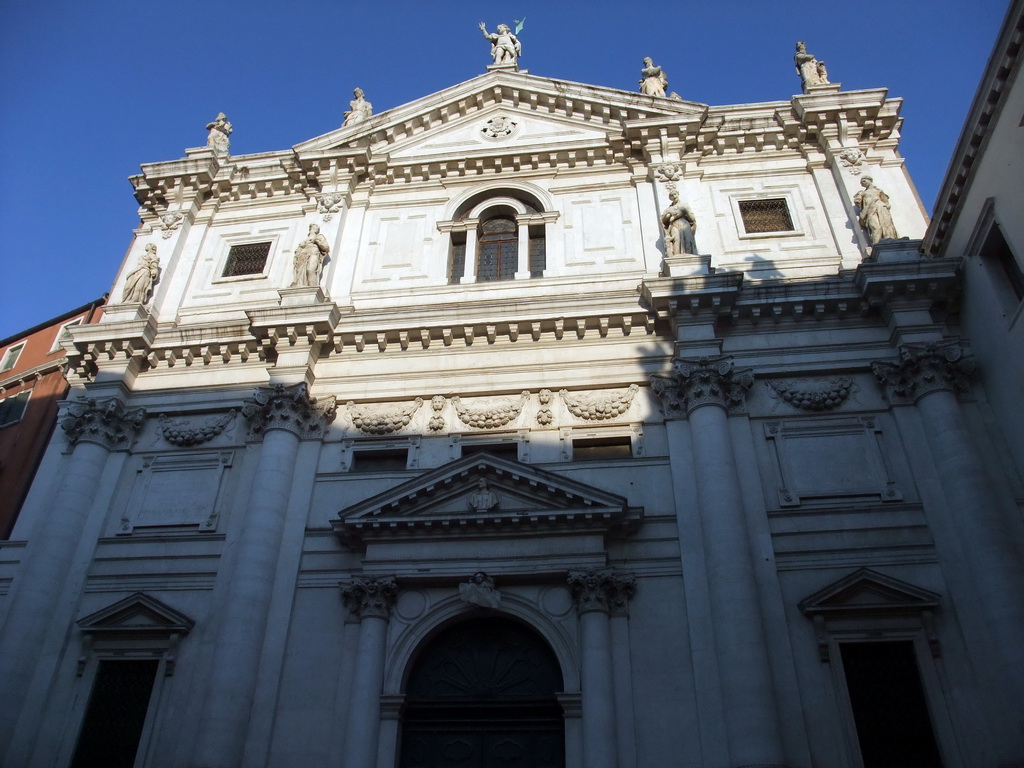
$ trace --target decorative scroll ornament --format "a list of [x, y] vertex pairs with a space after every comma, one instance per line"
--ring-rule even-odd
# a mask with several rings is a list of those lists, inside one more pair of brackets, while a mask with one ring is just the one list
[[145, 411], [142, 407], [128, 408], [117, 397], [102, 401], [87, 399], [70, 404], [61, 422], [61, 426], [66, 433], [69, 444], [74, 446], [81, 442], [95, 443], [111, 450], [128, 448], [135, 434], [142, 426], [145, 416]]
[[958, 394], [968, 391], [977, 368], [973, 358], [966, 357], [956, 339], [934, 343], [917, 343], [901, 345], [898, 349], [898, 361], [894, 363], [883, 361], [876, 361], [871, 364], [875, 376], [884, 387], [889, 401], [895, 404], [909, 404], [932, 392], [943, 390]]
[[180, 225], [184, 218], [184, 214], [178, 211], [164, 213], [159, 216], [159, 223], [162, 230], [162, 239], [168, 239], [171, 237], [174, 230]]
[[590, 571], [573, 571], [569, 573], [568, 582], [580, 614], [591, 611], [612, 612], [618, 615], [625, 615], [629, 599], [635, 594], [636, 588], [635, 579], [632, 575], [618, 574], [604, 570], [594, 570]]
[[652, 388], [663, 400], [668, 411], [684, 410], [687, 415], [702, 405], [717, 405], [729, 411], [738, 411], [743, 409], [746, 390], [752, 386], [754, 378], [751, 369], [735, 370], [732, 357], [724, 356], [714, 358], [704, 357], [694, 360], [675, 359], [673, 375], [669, 377], [652, 376]]
[[836, 409], [846, 400], [852, 390], [854, 385], [852, 380], [841, 377], [826, 382], [804, 383], [785, 381], [772, 381], [766, 382], [773, 393], [773, 397], [777, 396], [794, 407], [807, 411], [827, 411]]
[[158, 430], [167, 442], [180, 447], [187, 447], [201, 444], [207, 442], [222, 433], [235, 417], [237, 411], [233, 409], [217, 418], [210, 419], [203, 423], [194, 425], [183, 419], [170, 419], [162, 413], [159, 417], [160, 425]]
[[500, 607], [501, 601], [501, 594], [496, 590], [494, 579], [484, 572], [477, 572], [465, 582], [459, 584], [459, 596], [462, 601], [488, 608], [496, 609]]
[[251, 436], [261, 438], [268, 430], [279, 429], [289, 431], [300, 437], [322, 437], [328, 425], [334, 420], [336, 413], [336, 400], [334, 396], [317, 399], [309, 397], [306, 385], [301, 383], [290, 386], [280, 384], [270, 387], [257, 387], [252, 398], [243, 406], [242, 414], [249, 421]]
[[376, 435], [385, 435], [397, 432], [408, 426], [415, 412], [422, 404], [422, 398], [416, 398], [412, 405], [400, 404], [377, 404], [357, 405], [350, 400], [347, 405], [354, 426], [359, 430], [367, 434]]
[[458, 396], [452, 398], [458, 418], [466, 425], [482, 429], [493, 429], [503, 427], [518, 417], [529, 396], [529, 392], [524, 390], [518, 403], [504, 399], [497, 399], [476, 403], [472, 407], [464, 405]]
[[433, 413], [428, 423], [428, 429], [433, 432], [440, 432], [444, 430], [446, 426], [445, 418], [442, 414], [446, 404], [446, 399], [442, 396], [438, 395], [433, 397], [431, 401], [431, 406]]
[[339, 191], [333, 192], [323, 193], [317, 196], [318, 206], [318, 212], [322, 214], [322, 220], [326, 222], [330, 221], [333, 214], [338, 212], [343, 208], [344, 193]]
[[500, 115], [489, 119], [481, 130], [485, 137], [493, 139], [504, 139], [510, 137], [515, 131], [518, 125], [511, 117]]
[[397, 596], [398, 589], [394, 576], [376, 578], [359, 578], [347, 584], [342, 583], [342, 598], [352, 617], [357, 621], [367, 618], [380, 618], [386, 620]]
[[568, 390], [562, 389], [559, 394], [569, 410], [576, 417], [590, 421], [598, 421], [612, 419], [624, 414], [630, 407], [639, 387], [633, 383], [628, 389], [621, 391], [582, 393], [571, 394]]
[[862, 171], [861, 167], [866, 157], [863, 151], [857, 147], [849, 147], [844, 149], [838, 154], [838, 158], [841, 165], [849, 170], [852, 175], [860, 175]]

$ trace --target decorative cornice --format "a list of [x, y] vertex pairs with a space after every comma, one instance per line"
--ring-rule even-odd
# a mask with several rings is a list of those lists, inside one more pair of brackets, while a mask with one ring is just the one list
[[652, 376], [652, 389], [664, 400], [667, 416], [672, 416], [673, 412], [684, 411], [688, 415], [701, 406], [716, 405], [730, 412], [740, 412], [744, 405], [746, 390], [752, 386], [754, 378], [751, 369], [735, 370], [732, 358], [728, 356], [710, 358], [706, 356], [696, 360], [675, 358], [672, 377]]
[[905, 344], [898, 347], [898, 361], [894, 363], [886, 361], [876, 361], [871, 364], [875, 376], [885, 389], [888, 400], [894, 404], [911, 404], [928, 394], [938, 391], [948, 391], [958, 395], [967, 391], [977, 368], [972, 357], [966, 357], [957, 339], [942, 342]]
[[411, 405], [400, 403], [370, 404], [357, 405], [352, 401], [347, 402], [347, 408], [353, 424], [359, 431], [372, 435], [386, 435], [400, 431], [410, 423], [412, 417], [422, 404], [422, 398], [417, 397]]
[[394, 576], [375, 578], [359, 578], [347, 583], [342, 583], [342, 598], [353, 620], [358, 622], [366, 618], [378, 618], [387, 620], [391, 609], [397, 597], [398, 589]]
[[251, 434], [255, 438], [262, 438], [269, 430], [280, 429], [289, 431], [301, 438], [315, 438], [322, 437], [328, 425], [334, 420], [336, 413], [336, 400], [334, 396], [311, 398], [304, 383], [288, 386], [281, 384], [270, 387], [257, 387], [251, 400], [246, 401], [242, 409], [243, 416], [249, 421]]
[[569, 573], [568, 580], [578, 612], [581, 614], [593, 611], [610, 612], [614, 615], [628, 615], [628, 601], [635, 594], [636, 588], [635, 577], [604, 570], [593, 570], [591, 571], [573, 571]]
[[142, 426], [145, 416], [145, 411], [142, 407], [128, 408], [117, 397], [102, 401], [88, 399], [70, 403], [60, 424], [66, 433], [69, 444], [74, 446], [81, 442], [93, 443], [111, 450], [120, 450], [129, 448], [136, 433]]

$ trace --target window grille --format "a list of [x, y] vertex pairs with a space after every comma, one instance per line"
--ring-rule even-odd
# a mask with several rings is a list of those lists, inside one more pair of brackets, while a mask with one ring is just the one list
[[529, 227], [529, 266], [531, 277], [542, 277], [543, 273], [546, 268], [546, 242], [544, 228], [543, 226]]
[[269, 255], [271, 242], [262, 242], [231, 246], [222, 276], [227, 277], [257, 274], [262, 273]]
[[478, 243], [478, 258], [477, 281], [481, 282], [513, 279], [517, 268], [518, 252], [518, 225], [510, 218], [498, 217], [483, 222]]
[[791, 231], [795, 228], [785, 199], [764, 199], [760, 200], [741, 201], [738, 203], [746, 234]]

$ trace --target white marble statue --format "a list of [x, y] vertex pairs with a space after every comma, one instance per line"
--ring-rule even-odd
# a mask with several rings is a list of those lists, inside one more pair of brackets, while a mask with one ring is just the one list
[[215, 121], [207, 124], [208, 135], [207, 146], [214, 149], [218, 153], [228, 154], [230, 145], [230, 141], [229, 137], [233, 131], [233, 127], [227, 119], [225, 114], [221, 112], [217, 116]]
[[642, 76], [639, 82], [640, 90], [645, 95], [661, 97], [666, 97], [666, 91], [668, 84], [667, 77], [661, 67], [653, 64], [653, 60], [649, 57], [646, 57], [642, 60], [644, 65], [641, 71]]
[[856, 193], [853, 200], [860, 210], [858, 220], [868, 237], [870, 244], [874, 245], [885, 239], [894, 239], [898, 237], [891, 215], [888, 195], [874, 184], [871, 176], [864, 176], [861, 181], [862, 190]]
[[797, 71], [801, 78], [804, 93], [808, 92], [809, 87], [828, 84], [827, 72], [824, 62], [820, 62], [813, 56], [807, 53], [805, 43], [801, 41], [796, 43], [796, 52], [794, 60]]
[[294, 250], [294, 279], [290, 287], [313, 287], [318, 286], [321, 278], [323, 260], [329, 253], [329, 246], [327, 240], [320, 232], [319, 226], [315, 224], [310, 224], [308, 235]]
[[684, 254], [697, 254], [697, 249], [695, 241], [696, 218], [690, 208], [681, 202], [678, 191], [674, 189], [669, 190], [670, 205], [662, 212], [661, 220], [665, 233], [666, 256], [678, 256]]
[[353, 91], [354, 99], [350, 101], [349, 110], [344, 113], [344, 117], [343, 126], [350, 126], [369, 118], [372, 114], [372, 104], [366, 100], [362, 89], [357, 87]]
[[140, 258], [137, 267], [128, 274], [122, 294], [122, 303], [145, 303], [149, 297], [150, 292], [157, 281], [159, 274], [159, 260], [157, 256], [157, 246], [151, 243], [146, 245], [144, 254]]
[[491, 42], [491, 53], [494, 65], [516, 65], [518, 57], [521, 56], [521, 45], [516, 36], [506, 24], [499, 24], [496, 34], [487, 33], [485, 22], [480, 22], [479, 26], [485, 38]]

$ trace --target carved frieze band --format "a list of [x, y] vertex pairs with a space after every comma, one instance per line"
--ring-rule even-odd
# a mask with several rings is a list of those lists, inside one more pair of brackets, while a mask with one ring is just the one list
[[412, 404], [398, 403], [356, 405], [352, 400], [347, 403], [348, 411], [354, 425], [359, 431], [372, 435], [385, 435], [395, 433], [408, 426], [413, 416], [423, 402], [421, 398], [416, 398]]
[[223, 433], [232, 423], [236, 415], [237, 411], [233, 409], [228, 412], [217, 417], [210, 418], [200, 423], [193, 423], [184, 418], [170, 419], [165, 414], [160, 414], [158, 432], [167, 442], [180, 447], [190, 447], [208, 442]]
[[664, 400], [667, 417], [682, 412], [688, 415], [697, 408], [706, 405], [715, 405], [732, 412], [741, 412], [745, 403], [745, 393], [753, 384], [753, 375], [750, 369], [736, 370], [731, 356], [705, 357], [694, 360], [675, 358], [671, 376], [652, 376], [652, 389]]
[[301, 438], [311, 438], [322, 437], [328, 425], [334, 420], [336, 413], [336, 400], [334, 396], [310, 398], [305, 384], [287, 386], [279, 384], [271, 387], [259, 387], [255, 389], [254, 397], [246, 402], [241, 411], [249, 423], [251, 436], [261, 438], [270, 430], [279, 429], [289, 431]]
[[925, 395], [935, 391], [949, 391], [956, 394], [967, 392], [977, 369], [973, 358], [965, 355], [956, 339], [941, 342], [900, 345], [897, 362], [876, 361], [871, 364], [876, 378], [885, 389], [888, 400], [894, 404], [912, 404]]
[[366, 618], [379, 618], [387, 620], [396, 599], [398, 591], [397, 583], [393, 576], [376, 578], [359, 578], [347, 583], [342, 584], [342, 598], [352, 618], [356, 621], [360, 621]]
[[117, 397], [100, 401], [88, 399], [70, 404], [61, 422], [61, 426], [67, 435], [68, 442], [73, 446], [81, 442], [88, 442], [103, 446], [109, 450], [126, 449], [131, 445], [132, 440], [144, 422], [145, 411], [142, 407], [128, 408]]
[[580, 614], [592, 611], [597, 611], [619, 615], [628, 615], [628, 602], [636, 592], [636, 581], [634, 576], [629, 574], [621, 574], [606, 570], [592, 570], [569, 572], [568, 581], [577, 609]]
[[853, 390], [854, 384], [852, 380], [844, 377], [839, 377], [826, 381], [796, 381], [782, 380], [766, 382], [772, 397], [782, 400], [792, 406], [801, 410], [816, 412], [835, 410], [840, 407]]

